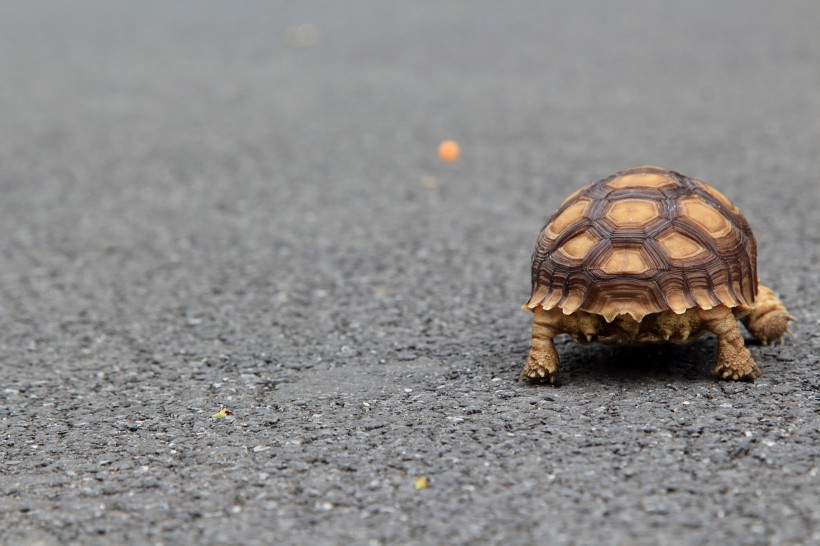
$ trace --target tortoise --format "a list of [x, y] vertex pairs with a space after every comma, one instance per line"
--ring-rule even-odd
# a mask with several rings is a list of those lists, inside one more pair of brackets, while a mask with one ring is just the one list
[[552, 338], [567, 333], [578, 343], [598, 342], [630, 345], [664, 341], [688, 343], [711, 331], [719, 339], [715, 375], [726, 380], [752, 380], [762, 374], [746, 347], [737, 322], [739, 318], [751, 334], [762, 344], [782, 343], [790, 321], [794, 320], [772, 290], [758, 283], [756, 260], [756, 242], [747, 220], [723, 194], [703, 182], [661, 167], [643, 166], [627, 169], [579, 189], [566, 200], [539, 233], [532, 259], [532, 293], [524, 308], [534, 312], [530, 353], [520, 376], [537, 381], [556, 382], [559, 360]]

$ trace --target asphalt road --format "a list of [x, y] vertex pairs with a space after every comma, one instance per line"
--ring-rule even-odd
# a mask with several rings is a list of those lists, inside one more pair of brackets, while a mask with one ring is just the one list
[[[820, 313], [820, 3], [747, 1], [502, 3], [492, 2], [3, 2], [0, 11], [0, 544], [386, 544], [715, 544], [794, 545], [820, 542], [820, 480], [818, 476]], [[518, 309], [529, 294], [529, 258], [539, 229], [552, 211], [577, 187], [628, 166], [659, 164], [711, 182], [740, 206], [758, 236], [760, 276], [800, 319], [785, 347], [750, 346], [765, 375], [754, 383], [720, 383], [707, 375], [715, 355], [714, 337], [687, 347], [617, 348], [561, 342], [562, 385], [534, 387], [517, 379], [528, 349], [530, 315]], [[435, 147], [446, 137], [461, 143], [461, 159], [450, 165], [438, 161]], [[225, 420], [210, 417], [223, 406], [235, 412]], [[427, 490], [414, 487], [421, 475], [430, 478]]]

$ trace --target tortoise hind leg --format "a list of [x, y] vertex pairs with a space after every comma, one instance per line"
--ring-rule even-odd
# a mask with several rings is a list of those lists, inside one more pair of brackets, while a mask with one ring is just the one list
[[787, 325], [789, 321], [798, 320], [793, 315], [789, 314], [785, 307], [770, 288], [763, 285], [758, 285], [758, 296], [754, 306], [748, 309], [748, 314], [741, 318], [746, 328], [758, 341], [764, 345], [775, 344], [778, 340], [782, 343], [785, 334], [792, 334]]
[[549, 313], [539, 306], [534, 311], [531, 346], [527, 363], [521, 373], [521, 377], [536, 381], [547, 381], [553, 384], [557, 377], [559, 361], [553, 338], [562, 333], [554, 316]]
[[740, 332], [737, 320], [731, 309], [721, 305], [712, 309], [699, 311], [708, 330], [716, 334], [718, 338], [718, 350], [717, 361], [714, 374], [723, 379], [742, 380], [752, 380], [762, 374], [744, 343], [744, 340]]

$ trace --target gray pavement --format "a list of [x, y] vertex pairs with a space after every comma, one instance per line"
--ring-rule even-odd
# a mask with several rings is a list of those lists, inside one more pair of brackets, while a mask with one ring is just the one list
[[[820, 268], [820, 2], [577, 2], [509, 4], [490, 2], [99, 2], [2, 2], [0, 18], [0, 544], [617, 544], [817, 544], [820, 540], [819, 424]], [[758, 236], [760, 274], [800, 319], [785, 347], [750, 346], [765, 375], [753, 384], [720, 383], [707, 375], [715, 354], [714, 337], [687, 347], [618, 348], [561, 342], [562, 386], [532, 386], [517, 379], [528, 348], [530, 315], [518, 309], [529, 294], [529, 258], [539, 227], [574, 188], [628, 166], [660, 164], [711, 182], [739, 205]], [[441, 164], [434, 150], [445, 137], [459, 141], [463, 154], [456, 164]], [[210, 418], [223, 405], [235, 412], [225, 420]], [[418, 476], [429, 477], [429, 489], [414, 488]]]

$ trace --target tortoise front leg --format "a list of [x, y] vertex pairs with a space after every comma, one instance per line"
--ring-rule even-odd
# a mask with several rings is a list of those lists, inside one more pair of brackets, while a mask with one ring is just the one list
[[793, 315], [789, 314], [785, 307], [770, 288], [759, 284], [757, 298], [754, 306], [748, 309], [748, 314], [741, 318], [746, 328], [763, 345], [775, 344], [778, 340], [782, 343], [785, 334], [792, 334], [788, 327], [788, 321], [798, 320]]
[[554, 313], [550, 313], [539, 306], [534, 311], [531, 346], [527, 363], [521, 373], [521, 377], [536, 381], [547, 381], [553, 384], [557, 377], [559, 361], [553, 338], [563, 332], [559, 328], [560, 317]]
[[752, 380], [762, 374], [744, 343], [736, 318], [731, 309], [721, 305], [710, 310], [700, 310], [700, 314], [708, 330], [716, 334], [718, 338], [718, 350], [717, 361], [714, 373], [722, 379], [743, 380]]

